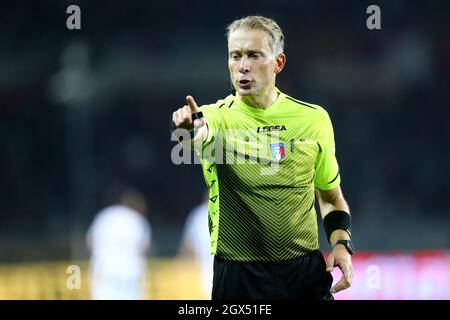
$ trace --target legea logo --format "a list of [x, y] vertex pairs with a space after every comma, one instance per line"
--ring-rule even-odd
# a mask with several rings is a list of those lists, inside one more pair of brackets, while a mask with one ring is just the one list
[[283, 125], [274, 125], [272, 126], [268, 126], [258, 127], [257, 129], [257, 133], [271, 132], [274, 131], [283, 131], [287, 130], [285, 126]]

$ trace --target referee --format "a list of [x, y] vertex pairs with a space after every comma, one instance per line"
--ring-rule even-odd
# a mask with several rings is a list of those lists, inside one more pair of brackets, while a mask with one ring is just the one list
[[[335, 153], [333, 128], [328, 113], [320, 106], [300, 101], [280, 91], [275, 84], [277, 74], [283, 70], [286, 60], [282, 30], [274, 20], [260, 16], [248, 16], [231, 23], [227, 28], [228, 50], [228, 65], [234, 93], [212, 104], [198, 107], [192, 96], [186, 96], [187, 104], [172, 114], [172, 133], [185, 145], [194, 147], [200, 156], [205, 180], [209, 188], [209, 222], [211, 238], [211, 253], [215, 255], [212, 299], [302, 299], [325, 300], [333, 299], [332, 293], [348, 288], [352, 281], [352, 269], [351, 216], [340, 187], [340, 175]], [[317, 195], [325, 231], [332, 249], [326, 263], [319, 249], [318, 229], [314, 204]], [[332, 289], [331, 272], [336, 265], [344, 274]], [[218, 153], [227, 154], [226, 161], [217, 161]], [[204, 153], [213, 146], [215, 156], [211, 157]]]

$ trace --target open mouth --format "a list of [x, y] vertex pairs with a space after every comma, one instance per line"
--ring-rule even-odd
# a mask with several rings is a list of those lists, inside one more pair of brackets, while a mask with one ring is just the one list
[[247, 87], [250, 86], [251, 82], [252, 81], [245, 79], [240, 80], [238, 82], [239, 86], [243, 87]]

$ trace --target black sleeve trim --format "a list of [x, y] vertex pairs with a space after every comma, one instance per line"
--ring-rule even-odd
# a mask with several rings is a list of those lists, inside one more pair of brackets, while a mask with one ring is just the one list
[[286, 96], [287, 99], [292, 101], [298, 104], [314, 109], [318, 109], [317, 108], [312, 106], [299, 101], [288, 96]]
[[340, 173], [340, 170], [338, 170], [337, 175], [334, 177], [336, 178], [334, 178], [329, 182], [327, 183], [329, 184], [333, 183], [338, 177]]

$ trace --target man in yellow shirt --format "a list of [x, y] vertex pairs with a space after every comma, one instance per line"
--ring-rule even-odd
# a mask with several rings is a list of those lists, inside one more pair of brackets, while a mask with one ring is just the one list
[[[215, 255], [212, 299], [333, 299], [332, 293], [348, 288], [352, 280], [352, 268], [351, 217], [340, 187], [341, 180], [335, 153], [333, 128], [327, 112], [320, 106], [300, 101], [280, 91], [275, 84], [276, 77], [284, 68], [286, 61], [283, 32], [275, 21], [261, 16], [249, 16], [235, 21], [228, 26], [228, 64], [234, 93], [212, 104], [198, 107], [192, 96], [186, 98], [187, 104], [173, 113], [172, 122], [173, 135], [185, 145], [196, 148], [201, 160], [204, 176], [209, 189], [209, 222], [211, 238], [211, 253]], [[319, 249], [318, 232], [314, 204], [317, 193], [325, 230], [332, 249], [326, 264]], [[336, 265], [342, 270], [343, 278], [331, 289], [332, 279], [330, 272]], [[225, 154], [225, 159], [218, 157]]]

